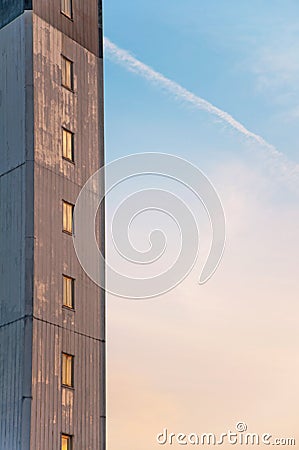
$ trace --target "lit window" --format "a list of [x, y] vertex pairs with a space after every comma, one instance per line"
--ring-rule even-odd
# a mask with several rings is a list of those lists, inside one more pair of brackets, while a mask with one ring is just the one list
[[61, 438], [61, 450], [72, 450], [72, 437], [68, 435], [64, 435], [64, 433]]
[[74, 161], [74, 134], [71, 132], [63, 128], [62, 131], [63, 152], [63, 157], [71, 161]]
[[63, 201], [63, 231], [72, 234], [73, 230], [73, 213], [74, 205], [71, 204], [67, 202]]
[[63, 275], [63, 306], [65, 306], [69, 308], [74, 308], [74, 289], [75, 281], [73, 278]]
[[67, 88], [71, 90], [73, 90], [73, 62], [66, 58], [67, 57], [62, 56], [62, 85]]
[[62, 385], [70, 387], [73, 387], [73, 367], [74, 357], [71, 355], [64, 353], [62, 353]]
[[72, 18], [72, 0], [61, 0], [61, 12], [69, 18]]

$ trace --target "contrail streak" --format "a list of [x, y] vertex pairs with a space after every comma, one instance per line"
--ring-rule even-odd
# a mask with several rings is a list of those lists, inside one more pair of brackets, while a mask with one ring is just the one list
[[[175, 98], [186, 102], [217, 117], [247, 138], [261, 145], [267, 152], [268, 159], [270, 158], [275, 170], [279, 169], [283, 178], [289, 178], [288, 181], [295, 176], [297, 178], [299, 171], [299, 166], [290, 162], [283, 153], [279, 152], [273, 145], [269, 143], [262, 137], [250, 131], [241, 123], [235, 119], [228, 113], [220, 109], [209, 102], [186, 89], [176, 82], [166, 77], [140, 61], [133, 56], [127, 51], [118, 47], [105, 36], [104, 41], [105, 55], [119, 64], [125, 67], [126, 69], [139, 75], [150, 82], [157, 85], [172, 94]], [[298, 179], [295, 181], [298, 183]]]

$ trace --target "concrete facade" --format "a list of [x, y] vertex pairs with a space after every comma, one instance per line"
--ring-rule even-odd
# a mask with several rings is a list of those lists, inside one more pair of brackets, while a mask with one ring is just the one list
[[[60, 450], [62, 433], [72, 437], [73, 450], [105, 450], [105, 293], [86, 276], [76, 257], [71, 237], [62, 231], [62, 200], [74, 203], [80, 190], [88, 179], [104, 162], [103, 115], [103, 78], [101, 22], [101, 5], [97, 0], [73, 1], [73, 21], [65, 17], [60, 13], [60, 1], [35, 0], [31, 2], [0, 0], [0, 108], [0, 329], [0, 450]], [[61, 381], [61, 353], [74, 355], [74, 388], [63, 387]], [[75, 308], [70, 310], [62, 306], [62, 275], [70, 276], [75, 279]], [[62, 126], [74, 132], [74, 163], [62, 158]], [[72, 92], [61, 85], [61, 59], [62, 55], [73, 62], [74, 84]], [[104, 248], [104, 211], [101, 211], [99, 224], [100, 244]]]

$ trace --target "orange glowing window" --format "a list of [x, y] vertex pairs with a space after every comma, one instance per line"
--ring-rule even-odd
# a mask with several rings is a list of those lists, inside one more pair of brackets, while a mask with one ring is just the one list
[[63, 201], [63, 231], [68, 233], [71, 234], [73, 233], [73, 215], [74, 205], [71, 204], [67, 202]]
[[62, 150], [63, 158], [73, 162], [74, 160], [74, 133], [71, 132], [64, 128], [62, 128]]
[[74, 364], [74, 357], [71, 355], [64, 353], [62, 353], [62, 385], [65, 386], [69, 387], [73, 387], [74, 383], [73, 384]]
[[72, 436], [62, 434], [61, 439], [61, 450], [72, 450]]
[[73, 90], [73, 62], [71, 61], [67, 58], [63, 56], [62, 57], [61, 65], [62, 75], [62, 85], [67, 88], [71, 90]]
[[72, 19], [73, 13], [72, 0], [61, 0], [61, 12], [69, 18]]

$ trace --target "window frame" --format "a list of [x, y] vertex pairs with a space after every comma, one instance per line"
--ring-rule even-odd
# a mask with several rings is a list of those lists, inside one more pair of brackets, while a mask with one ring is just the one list
[[[74, 209], [75, 205], [63, 199], [62, 202], [62, 231], [67, 234], [73, 236], [74, 234], [74, 230], [73, 217]], [[65, 216], [64, 214], [65, 210], [64, 209], [65, 205], [71, 207], [71, 219], [72, 217], [71, 224], [71, 230], [64, 228], [64, 220]]]
[[[69, 353], [63, 352], [62, 351], [61, 358], [61, 386], [68, 389], [74, 389], [74, 362], [75, 356]], [[71, 384], [64, 383], [64, 381], [65, 381], [63, 377], [64, 373], [63, 369], [64, 367], [64, 357], [66, 356], [68, 360], [69, 358], [71, 361]]]
[[68, 449], [66, 450], [73, 450], [73, 436], [71, 435], [69, 435], [65, 433], [61, 433], [61, 449], [63, 449], [63, 439], [66, 439], [68, 443]]
[[[62, 274], [62, 306], [67, 309], [70, 310], [75, 310], [75, 278], [65, 274]], [[65, 294], [65, 280], [70, 280], [71, 284], [71, 306], [70, 306], [65, 303], [64, 304]]]
[[[62, 126], [62, 158], [65, 160], [74, 164], [75, 162], [74, 154], [75, 140], [75, 133], [70, 130], [64, 126]], [[71, 158], [70, 158], [64, 154], [64, 133], [69, 134], [71, 137], [71, 154], [72, 152]]]
[[[68, 18], [68, 19], [73, 20], [73, 0], [61, 0], [61, 4], [60, 9], [61, 14]], [[70, 8], [70, 12], [67, 11], [67, 8], [64, 8], [66, 2], [69, 2]]]
[[[61, 84], [63, 87], [71, 92], [74, 92], [74, 62], [63, 54], [61, 54]], [[70, 63], [70, 84], [69, 86], [66, 82], [67, 77], [66, 74], [66, 63]], [[65, 69], [65, 74], [64, 72]]]

